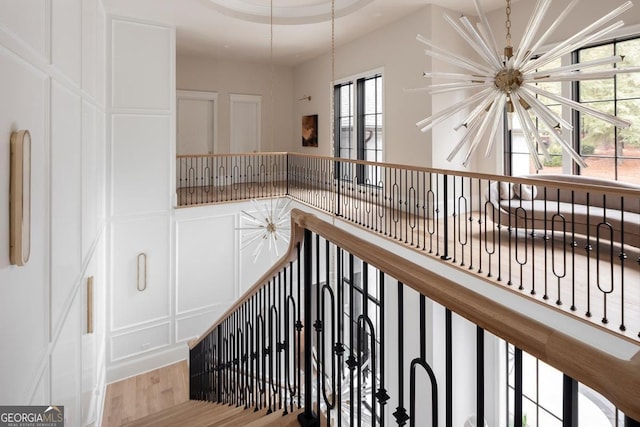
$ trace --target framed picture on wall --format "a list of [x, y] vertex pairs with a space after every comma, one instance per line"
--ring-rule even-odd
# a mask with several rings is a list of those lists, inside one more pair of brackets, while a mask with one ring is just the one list
[[309, 147], [318, 147], [318, 132], [317, 128], [318, 122], [318, 115], [317, 114], [313, 115], [307, 115], [302, 117], [302, 146]]

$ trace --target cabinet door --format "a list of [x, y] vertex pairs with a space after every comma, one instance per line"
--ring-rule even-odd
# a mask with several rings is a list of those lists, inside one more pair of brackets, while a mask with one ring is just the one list
[[125, 328], [167, 318], [170, 314], [169, 281], [171, 271], [169, 253], [170, 243], [170, 219], [167, 215], [133, 220], [122, 220], [113, 224], [112, 258], [113, 262], [111, 318], [111, 330], [115, 331]]

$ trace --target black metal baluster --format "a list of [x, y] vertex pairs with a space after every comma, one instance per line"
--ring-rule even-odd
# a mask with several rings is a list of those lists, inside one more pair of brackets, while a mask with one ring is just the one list
[[485, 403], [485, 394], [484, 390], [485, 378], [484, 338], [484, 331], [485, 330], [478, 326], [476, 328], [476, 426], [484, 427], [485, 409], [484, 407]]
[[586, 227], [587, 233], [586, 237], [587, 241], [585, 247], [587, 262], [586, 273], [587, 271], [587, 291], [586, 289], [587, 297], [587, 310], [585, 314], [587, 317], [591, 317], [591, 299], [590, 290], [591, 286], [590, 263], [590, 255], [593, 249], [590, 240], [591, 221], [590, 218], [590, 193], [587, 192], [586, 197], [587, 223]]
[[578, 382], [572, 378], [565, 374], [563, 376], [563, 427], [578, 427], [579, 418], [578, 417]]
[[448, 206], [448, 199], [449, 195], [448, 186], [448, 175], [444, 173], [443, 178], [443, 212], [444, 210], [443, 217], [443, 253], [441, 257], [442, 260], [449, 260], [450, 258], [448, 254], [449, 248], [449, 241], [448, 237], [449, 233], [448, 214], [449, 211]]
[[354, 285], [355, 281], [354, 272], [354, 255], [349, 253], [348, 255], [349, 281], [348, 280], [349, 291], [349, 356], [346, 363], [349, 368], [349, 374], [350, 378], [349, 385], [349, 412], [350, 426], [355, 426], [354, 389], [354, 370], [357, 364], [357, 359], [354, 353], [354, 349], [356, 346], [356, 341], [354, 338]]
[[380, 421], [381, 427], [385, 427], [385, 411], [386, 403], [390, 398], [385, 387], [386, 380], [385, 379], [385, 357], [386, 351], [385, 328], [385, 305], [386, 297], [385, 276], [384, 272], [379, 271], [379, 292], [378, 292], [380, 303], [380, 325], [379, 329], [380, 345], [381, 350], [379, 355], [380, 359], [380, 386], [376, 393], [376, 397], [380, 405]]
[[336, 264], [337, 304], [337, 315], [338, 339], [335, 345], [334, 351], [337, 357], [338, 366], [337, 397], [337, 405], [336, 414], [338, 427], [342, 427], [342, 384], [344, 376], [344, 354], [345, 350], [344, 321], [344, 267], [343, 252], [341, 248], [336, 248]]
[[313, 376], [311, 351], [312, 347], [312, 338], [310, 325], [312, 324], [312, 269], [311, 265], [313, 261], [312, 256], [312, 234], [310, 230], [305, 230], [304, 235], [304, 257], [303, 261], [304, 265], [304, 324], [307, 330], [304, 335], [304, 412], [298, 416], [298, 420], [302, 427], [314, 427], [318, 425], [318, 420], [312, 410], [312, 386]]
[[625, 262], [628, 258], [625, 250], [624, 226], [625, 220], [624, 197], [621, 197], [620, 200], [621, 222], [620, 239], [621, 244], [619, 256], [620, 262], [620, 276], [621, 278], [620, 283], [621, 287], [620, 310], [621, 311], [620, 318], [620, 324], [619, 329], [622, 331], [626, 331], [625, 318]]
[[405, 406], [404, 399], [404, 312], [403, 293], [404, 285], [398, 281], [397, 289], [398, 295], [398, 311], [398, 328], [397, 332], [398, 340], [398, 394], [398, 406], [393, 414], [399, 426], [404, 426], [409, 419]]
[[[478, 222], [477, 220], [478, 228], [478, 274], [482, 274], [483, 270], [482, 269], [482, 250], [483, 252], [482, 237], [482, 206], [481, 197], [478, 197]], [[478, 181], [478, 194], [481, 194], [481, 183], [482, 182]]]
[[[602, 323], [607, 325], [609, 321], [607, 315], [608, 310], [607, 299], [608, 295], [614, 292], [614, 259], [613, 246], [612, 242], [614, 237], [613, 228], [607, 220], [606, 199], [606, 194], [603, 194], [603, 217], [601, 222], [597, 224], [596, 235], [596, 266], [597, 274], [596, 281], [598, 289], [603, 293], [603, 314]], [[608, 248], [608, 259], [606, 260], [609, 268], [609, 284], [608, 289], [603, 282], [603, 277], [601, 274], [601, 264], [602, 259], [601, 254], [604, 250], [605, 244]], [[606, 233], [606, 236], [602, 236], [601, 233]], [[603, 239], [608, 242], [603, 243]]]
[[523, 369], [522, 350], [517, 347], [514, 347], [514, 376], [515, 380], [514, 389], [514, 426], [527, 427], [522, 424], [523, 416]]
[[445, 361], [446, 365], [445, 372], [445, 388], [446, 392], [445, 399], [445, 427], [452, 427], [453, 415], [453, 391], [452, 387], [453, 383], [453, 359], [452, 336], [452, 312], [447, 308], [445, 311]]

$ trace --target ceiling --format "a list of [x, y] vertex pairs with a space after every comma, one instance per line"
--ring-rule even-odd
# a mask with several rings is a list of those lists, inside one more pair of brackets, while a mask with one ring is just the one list
[[[273, 46], [273, 64], [293, 66], [331, 50], [331, 0], [271, 0], [230, 0], [103, 0], [107, 13], [176, 26], [177, 54], [206, 56], [239, 61], [263, 62], [270, 60], [270, 47]], [[476, 14], [473, 0], [335, 0], [335, 44], [339, 45], [351, 41], [414, 12], [431, 3], [468, 14]], [[505, 6], [505, 0], [480, 0], [484, 12]]]

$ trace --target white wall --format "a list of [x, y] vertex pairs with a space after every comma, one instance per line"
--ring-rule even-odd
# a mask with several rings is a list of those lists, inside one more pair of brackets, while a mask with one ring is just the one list
[[[227, 61], [179, 55], [177, 59], [177, 89], [184, 90], [205, 91], [218, 93], [217, 112], [217, 145], [219, 153], [228, 153], [232, 151], [229, 146], [230, 142], [230, 117], [229, 94], [258, 95], [262, 96], [261, 139], [261, 151], [291, 151], [300, 138], [299, 120], [292, 124], [291, 113], [294, 104], [292, 88], [292, 69], [288, 67], [274, 66], [272, 87], [270, 63], [248, 63]], [[294, 127], [298, 133], [297, 138], [291, 139]]]
[[[3, 349], [0, 359], [0, 404], [64, 404], [67, 425], [95, 425], [99, 419], [104, 383], [105, 288], [103, 254], [105, 178], [104, 159], [104, 72], [105, 14], [100, 0], [68, 0], [60, 1], [31, 0], [0, 3], [0, 96], [5, 100], [0, 107], [0, 271], [0, 322], [3, 326], [0, 333]], [[27, 128], [32, 135], [31, 192], [32, 217], [31, 258], [25, 267], [16, 267], [9, 264], [9, 142], [11, 132]], [[87, 310], [86, 281], [89, 276], [94, 276], [94, 334], [86, 334]]]
[[[340, 40], [336, 39], [337, 47], [335, 53], [335, 80], [339, 81], [354, 75], [381, 68], [383, 69], [385, 126], [384, 135], [384, 161], [405, 164], [426, 166], [431, 164], [431, 152], [427, 136], [416, 129], [415, 123], [429, 114], [431, 107], [423, 93], [405, 93], [404, 89], [420, 87], [427, 85], [421, 73], [429, 67], [430, 61], [422, 52], [422, 45], [414, 39], [418, 33], [430, 37], [430, 25], [431, 7], [427, 7], [412, 15], [376, 31], [365, 37], [342, 46]], [[311, 100], [294, 103], [293, 120], [299, 122], [302, 115], [319, 114], [319, 139], [318, 148], [308, 148], [296, 147], [295, 151], [312, 154], [331, 155], [331, 123], [329, 117], [331, 98], [331, 54], [329, 53], [300, 65], [294, 69], [294, 94], [301, 96], [305, 94], [313, 96]], [[299, 130], [296, 126], [293, 137], [299, 140]], [[340, 26], [339, 18], [335, 25]]]

